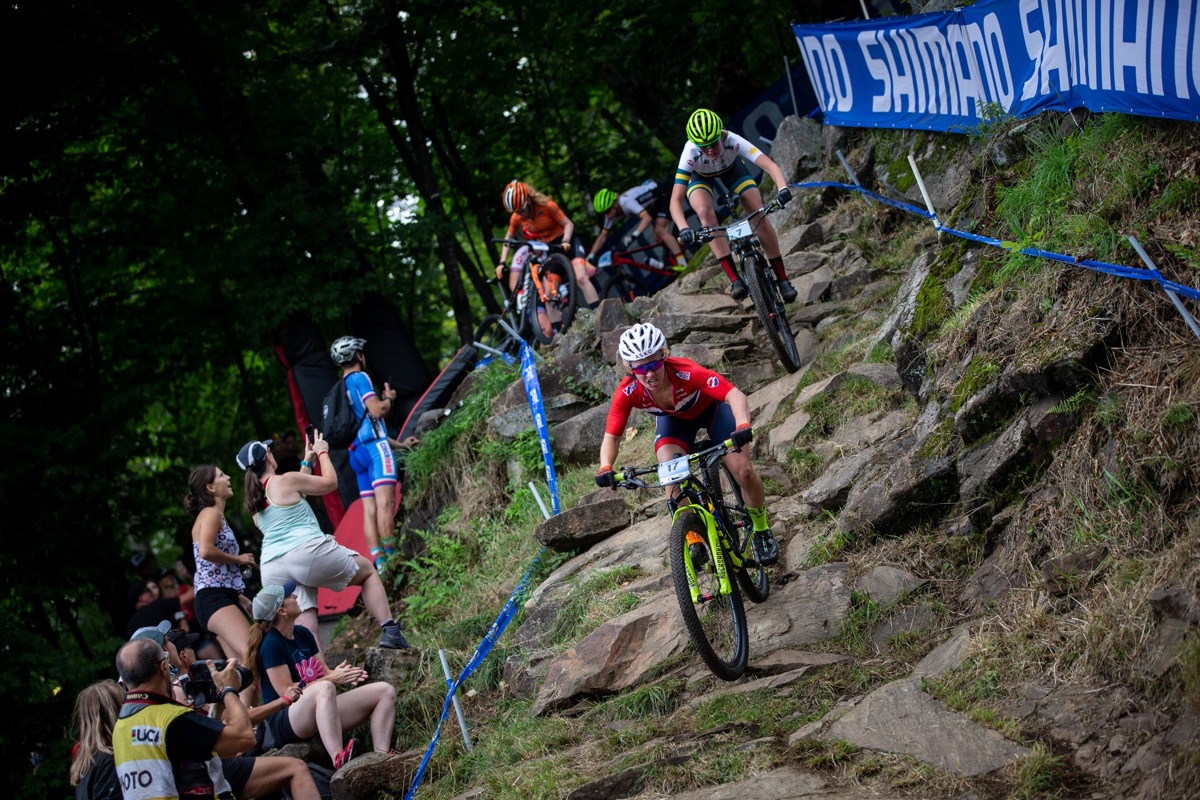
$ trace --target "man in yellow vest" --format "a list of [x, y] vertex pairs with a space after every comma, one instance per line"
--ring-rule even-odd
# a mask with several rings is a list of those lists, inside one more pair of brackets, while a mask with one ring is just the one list
[[217, 702], [224, 704], [224, 723], [171, 700], [171, 682], [168, 655], [162, 644], [152, 638], [138, 638], [125, 643], [117, 653], [116, 668], [128, 692], [113, 732], [114, 760], [125, 800], [162, 800], [184, 796], [224, 800], [287, 788], [295, 800], [319, 800], [319, 795], [305, 762], [291, 758], [235, 759], [231, 757], [255, 747], [255, 735], [247, 710], [236, 692], [240, 678], [233, 658], [221, 671], [211, 671], [218, 693]]

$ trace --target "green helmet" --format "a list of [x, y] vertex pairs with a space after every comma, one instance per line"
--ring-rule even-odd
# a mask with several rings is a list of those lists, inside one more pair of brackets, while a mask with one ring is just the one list
[[617, 193], [612, 191], [611, 188], [603, 188], [596, 193], [595, 199], [592, 200], [592, 205], [597, 213], [603, 213], [612, 207], [612, 204], [617, 202]]
[[689, 140], [694, 144], [702, 147], [714, 144], [720, 137], [723, 126], [721, 118], [713, 111], [706, 109], [697, 109], [689, 118], [686, 129]]
[[594, 198], [594, 206], [596, 213], [603, 214], [607, 212], [617, 200], [617, 194], [611, 190], [606, 188], [599, 189]]

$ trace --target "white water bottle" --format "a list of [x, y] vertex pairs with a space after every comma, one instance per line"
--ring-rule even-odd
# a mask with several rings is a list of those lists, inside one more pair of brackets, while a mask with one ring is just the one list
[[651, 267], [658, 268], [662, 268], [665, 264], [660, 260], [654, 257], [650, 257], [647, 262]]

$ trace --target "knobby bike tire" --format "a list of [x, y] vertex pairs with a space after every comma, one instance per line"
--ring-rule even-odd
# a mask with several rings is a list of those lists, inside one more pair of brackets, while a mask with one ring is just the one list
[[697, 583], [702, 595], [709, 594], [713, 598], [693, 605], [685, 563], [688, 530], [697, 531], [707, 542], [706, 527], [700, 515], [687, 511], [677, 517], [671, 529], [669, 544], [672, 579], [684, 624], [693, 645], [703, 661], [715, 675], [727, 681], [735, 680], [742, 676], [748, 664], [749, 640], [745, 613], [737, 581], [731, 581], [729, 595], [721, 596], [711, 556], [706, 565], [696, 570]]
[[552, 301], [561, 316], [558, 332], [566, 332], [572, 324], [579, 306], [580, 292], [572, 263], [565, 255], [556, 253], [551, 255], [542, 263], [542, 274], [544, 282], [547, 275], [554, 275], [559, 277], [561, 286], [566, 286], [568, 291], [565, 297], [560, 297]]
[[764, 328], [773, 347], [787, 372], [794, 373], [801, 367], [801, 361], [777, 283], [768, 272], [769, 267], [760, 252], [751, 252], [742, 260], [742, 268], [757, 315]]
[[[732, 540], [741, 545], [739, 531], [745, 531], [748, 538], [752, 536], [753, 523], [746, 509], [740, 486], [722, 460], [705, 470], [704, 481], [712, 497], [717, 500], [718, 511]], [[764, 602], [769, 597], [770, 587], [766, 566], [757, 565], [752, 568], [743, 568], [736, 570], [735, 576], [746, 598], [755, 604]], [[745, 538], [748, 547], [751, 539]]]
[[524, 328], [522, 334], [530, 344], [549, 344], [553, 339], [553, 332], [548, 336], [543, 332], [539, 320], [538, 306], [540, 301], [536, 284], [533, 282], [532, 265], [527, 265], [522, 275], [522, 285], [524, 289], [524, 307], [522, 315]]
[[520, 350], [519, 340], [515, 340], [498, 322], [503, 316], [499, 314], [493, 314], [485, 317], [476, 330], [474, 341], [478, 342], [506, 354], [516, 356]]

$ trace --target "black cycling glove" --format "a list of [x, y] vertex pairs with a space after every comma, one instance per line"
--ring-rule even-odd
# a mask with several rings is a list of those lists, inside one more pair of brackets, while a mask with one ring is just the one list
[[783, 186], [777, 193], [776, 199], [781, 207], [786, 206], [788, 202], [792, 199], [792, 195], [788, 186]]

